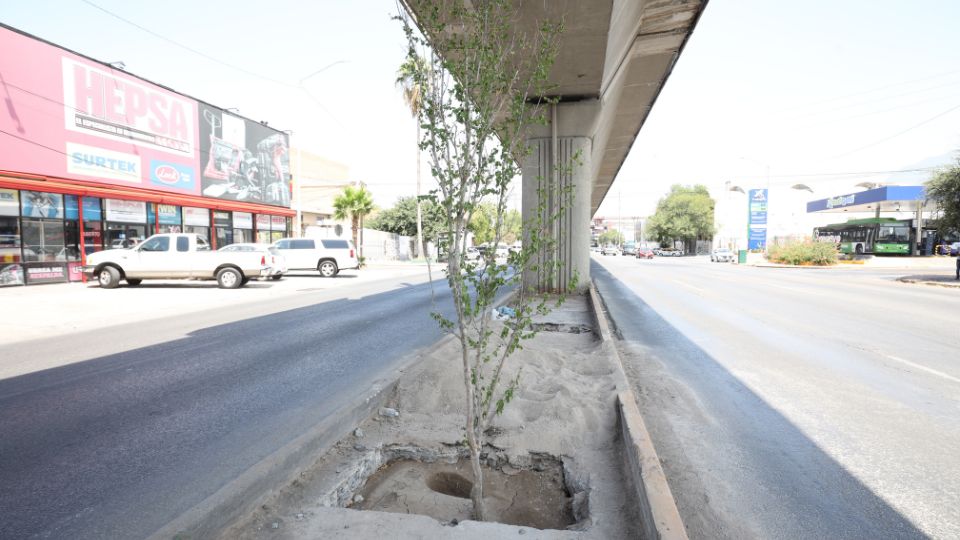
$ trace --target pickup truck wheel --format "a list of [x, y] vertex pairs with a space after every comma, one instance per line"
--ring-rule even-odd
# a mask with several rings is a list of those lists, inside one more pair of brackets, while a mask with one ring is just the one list
[[272, 280], [279, 280], [284, 276], [281, 274], [271, 275], [270, 278]]
[[129, 279], [130, 278], [126, 279], [126, 281], [129, 286], [138, 286], [142, 283], [142, 279]]
[[111, 266], [103, 267], [98, 274], [98, 282], [101, 288], [108, 289], [112, 289], [118, 287], [120, 279], [120, 274], [118, 270]]
[[243, 277], [239, 271], [233, 268], [222, 268], [216, 275], [216, 277], [219, 287], [225, 289], [235, 289], [240, 287], [243, 283]]
[[334, 277], [338, 273], [338, 269], [337, 265], [334, 261], [328, 260], [324, 260], [319, 263], [318, 268], [319, 273], [324, 277]]

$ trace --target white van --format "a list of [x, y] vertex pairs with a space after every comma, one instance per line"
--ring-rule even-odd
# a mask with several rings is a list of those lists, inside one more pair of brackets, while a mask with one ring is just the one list
[[317, 270], [324, 277], [335, 277], [342, 269], [359, 269], [359, 264], [353, 243], [349, 240], [335, 239], [300, 239], [286, 238], [277, 241], [273, 245], [285, 258], [288, 270]]

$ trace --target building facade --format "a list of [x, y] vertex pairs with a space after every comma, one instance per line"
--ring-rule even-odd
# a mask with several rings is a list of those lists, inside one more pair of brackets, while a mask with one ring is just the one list
[[291, 183], [288, 134], [195, 99], [6, 26], [0, 24], [0, 72], [6, 106], [0, 110], [0, 286], [81, 280], [80, 269], [87, 254], [98, 250], [134, 246], [152, 233], [191, 232], [205, 236], [214, 247], [240, 242], [269, 242], [292, 234]]

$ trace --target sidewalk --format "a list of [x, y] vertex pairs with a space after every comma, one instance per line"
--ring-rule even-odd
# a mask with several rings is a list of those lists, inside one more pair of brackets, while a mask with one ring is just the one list
[[334, 278], [323, 278], [316, 272], [291, 272], [279, 281], [262, 280], [252, 281], [242, 288], [234, 290], [219, 289], [215, 281], [171, 280], [149, 280], [137, 287], [122, 286], [113, 290], [102, 290], [94, 282], [24, 286], [0, 288], [0, 301], [6, 315], [4, 323], [0, 328], [0, 345], [97, 329], [123, 324], [146, 321], [214, 309], [224, 309], [245, 304], [268, 303], [273, 300], [327, 290], [343, 288], [346, 295], [353, 287], [393, 278], [407, 276], [416, 281], [426, 281], [426, 265], [372, 265], [361, 270], [345, 270]]

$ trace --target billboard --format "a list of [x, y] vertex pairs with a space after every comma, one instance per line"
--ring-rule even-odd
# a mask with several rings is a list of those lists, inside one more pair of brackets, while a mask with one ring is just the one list
[[210, 197], [262, 203], [281, 206], [290, 206], [289, 143], [287, 134], [272, 129], [258, 123], [247, 120], [200, 102], [200, 151], [202, 170], [201, 182], [203, 195]]
[[748, 249], [753, 250], [762, 250], [766, 248], [767, 234], [768, 189], [751, 189], [749, 192], [749, 210], [748, 233]]
[[110, 67], [0, 25], [0, 92], [5, 103], [0, 110], [0, 169], [98, 183], [285, 206], [290, 207], [288, 137], [284, 133], [222, 111]]

